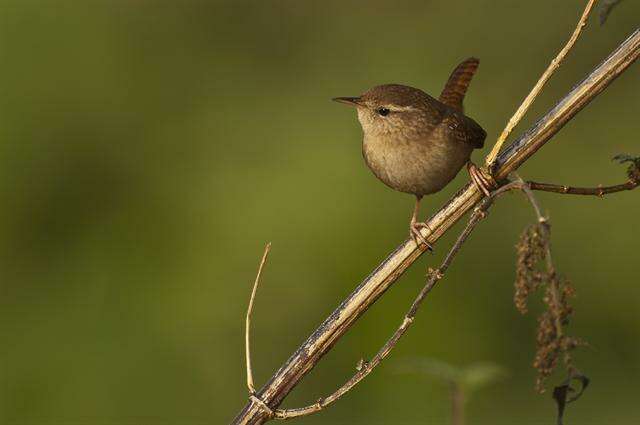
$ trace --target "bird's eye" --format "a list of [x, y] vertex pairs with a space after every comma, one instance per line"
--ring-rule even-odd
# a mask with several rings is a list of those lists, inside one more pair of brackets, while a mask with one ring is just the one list
[[377, 110], [378, 114], [382, 116], [387, 116], [389, 113], [390, 112], [389, 109], [383, 107], [378, 109]]

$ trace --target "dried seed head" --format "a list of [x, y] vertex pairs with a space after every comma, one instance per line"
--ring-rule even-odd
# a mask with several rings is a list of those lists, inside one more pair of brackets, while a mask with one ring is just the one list
[[524, 315], [527, 311], [527, 301], [530, 295], [538, 289], [544, 287], [543, 301], [546, 308], [538, 318], [538, 326], [536, 336], [536, 352], [532, 366], [537, 369], [538, 373], [536, 384], [537, 391], [544, 392], [546, 379], [550, 376], [561, 360], [569, 371], [573, 370], [571, 352], [574, 348], [586, 344], [577, 338], [564, 335], [564, 328], [568, 323], [573, 310], [568, 301], [575, 295], [575, 290], [569, 281], [558, 276], [550, 259], [550, 226], [548, 222], [542, 222], [527, 227], [522, 234], [516, 246], [517, 257], [514, 302], [517, 309]]

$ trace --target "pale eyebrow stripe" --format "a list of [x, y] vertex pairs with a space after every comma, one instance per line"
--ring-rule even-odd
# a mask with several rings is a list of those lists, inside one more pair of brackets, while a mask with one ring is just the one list
[[416, 108], [412, 106], [403, 106], [389, 105], [387, 106], [383, 106], [385, 107], [392, 111], [406, 111], [415, 110]]

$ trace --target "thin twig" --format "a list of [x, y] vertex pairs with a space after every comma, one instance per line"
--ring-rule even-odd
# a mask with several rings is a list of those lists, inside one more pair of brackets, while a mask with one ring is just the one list
[[595, 3], [595, 0], [589, 0], [575, 29], [567, 43], [554, 59], [553, 59], [536, 84], [510, 119], [486, 159], [486, 165], [491, 171], [496, 159], [504, 143], [512, 131], [525, 114], [546, 83], [559, 67], [562, 62], [577, 40], [581, 33], [584, 26], [585, 26], [590, 13]]
[[254, 301], [264, 265], [265, 265], [272, 243], [268, 243], [265, 247], [264, 251], [254, 283], [247, 311], [246, 315], [245, 334], [245, 350], [246, 364], [247, 386], [251, 395], [255, 394], [255, 390], [252, 371], [251, 362], [250, 339], [250, 329], [251, 317]]
[[411, 325], [424, 299], [442, 277], [480, 220], [486, 217], [486, 212], [492, 203], [493, 197], [484, 200], [473, 212], [466, 227], [461, 233], [438, 269], [429, 271], [429, 276], [425, 285], [419, 293], [406, 314], [401, 324], [373, 358], [368, 362], [361, 361], [358, 366], [357, 371], [343, 386], [327, 397], [319, 399], [316, 403], [301, 408], [287, 409], [279, 409], [274, 412], [277, 419], [289, 419], [312, 414], [318, 412], [336, 401], [367, 376], [386, 358]]
[[520, 190], [527, 198], [535, 212], [539, 222], [543, 223], [547, 220], [542, 213], [541, 209], [536, 199], [530, 189], [527, 183], [522, 180], [516, 173], [512, 173], [516, 178], [509, 183], [502, 186], [495, 191], [493, 197], [497, 196], [512, 190]]
[[527, 182], [527, 186], [532, 190], [550, 192], [562, 194], [581, 195], [590, 195], [602, 197], [607, 194], [628, 190], [634, 190], [640, 183], [640, 182], [630, 179], [628, 181], [622, 184], [609, 186], [587, 187], [572, 187], [568, 186], [543, 183], [531, 181]]

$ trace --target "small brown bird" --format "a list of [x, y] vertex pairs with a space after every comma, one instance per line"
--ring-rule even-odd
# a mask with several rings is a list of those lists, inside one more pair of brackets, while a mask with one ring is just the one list
[[356, 107], [358, 116], [364, 135], [362, 151], [365, 161], [377, 178], [393, 189], [415, 195], [416, 201], [410, 224], [410, 236], [430, 247], [420, 232], [420, 228], [428, 228], [427, 224], [417, 220], [420, 201], [422, 197], [439, 191], [451, 181], [466, 162], [473, 181], [487, 194], [487, 183], [482, 174], [470, 161], [471, 151], [483, 147], [486, 133], [478, 123], [463, 114], [463, 100], [470, 82], [479, 64], [478, 59], [470, 58], [458, 65], [451, 75], [438, 100], [416, 88], [395, 84], [387, 84], [374, 87], [358, 97], [340, 97], [332, 99]]

